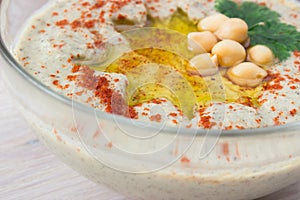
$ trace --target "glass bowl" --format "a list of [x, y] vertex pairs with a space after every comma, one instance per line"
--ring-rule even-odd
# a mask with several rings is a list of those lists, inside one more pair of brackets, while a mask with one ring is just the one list
[[300, 122], [280, 126], [266, 128], [225, 131], [188, 129], [184, 127], [172, 127], [136, 121], [100, 111], [79, 103], [57, 93], [44, 85], [29, 74], [17, 62], [11, 52], [13, 44], [18, 38], [19, 32], [30, 16], [34, 12], [46, 4], [47, 0], [32, 1], [16, 0], [0, 0], [1, 11], [0, 16], [1, 33], [0, 48], [3, 59], [1, 66], [1, 76], [14, 100], [16, 107], [20, 111], [36, 133], [58, 157], [71, 167], [90, 179], [100, 184], [104, 184], [118, 192], [134, 199], [222, 199], [252, 199], [264, 196], [287, 186], [300, 180]]

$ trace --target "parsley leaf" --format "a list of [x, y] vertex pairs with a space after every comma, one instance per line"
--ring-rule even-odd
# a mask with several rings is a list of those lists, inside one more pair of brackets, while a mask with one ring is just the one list
[[231, 18], [235, 17], [240, 18], [242, 17], [242, 13], [240, 12], [238, 4], [235, 3], [235, 2], [227, 0], [216, 0], [215, 5], [216, 10], [225, 15]]
[[242, 17], [247, 23], [250, 28], [261, 22], [266, 22], [279, 21], [280, 14], [276, 12], [271, 10], [268, 8], [264, 6], [261, 6], [253, 2], [245, 2], [241, 4], [240, 8], [243, 15]]
[[276, 57], [281, 61], [285, 60], [290, 56], [290, 52], [296, 50], [300, 50], [300, 34], [294, 26], [284, 23], [280, 22], [280, 14], [276, 12], [271, 10], [267, 6], [262, 6], [256, 3], [247, 1], [239, 4], [231, 0], [216, 0], [215, 6], [216, 10], [225, 15], [231, 18], [240, 18], [244, 20], [248, 25], [249, 29], [248, 33], [250, 38], [251, 45], [261, 44], [269, 47], [273, 52]]

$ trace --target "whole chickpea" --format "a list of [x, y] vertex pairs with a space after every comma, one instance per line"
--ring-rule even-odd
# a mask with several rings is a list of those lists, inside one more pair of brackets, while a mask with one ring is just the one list
[[230, 39], [236, 41], [240, 43], [244, 43], [248, 38], [248, 27], [247, 23], [243, 20], [239, 18], [231, 18], [223, 22], [215, 33], [215, 34], [218, 38], [222, 40], [226, 39]]
[[263, 67], [272, 65], [275, 59], [275, 57], [271, 49], [266, 46], [262, 45], [254, 45], [256, 46], [250, 47], [247, 51], [247, 61], [253, 62], [254, 63], [258, 65]]
[[266, 71], [255, 64], [250, 62], [244, 62], [231, 68], [227, 71], [227, 75], [230, 80], [234, 83], [240, 86], [245, 87], [255, 87], [262, 83], [263, 79], [269, 74]]
[[217, 13], [210, 16], [204, 18], [198, 23], [197, 27], [199, 31], [208, 31], [215, 32], [223, 22], [229, 19], [228, 17], [220, 13]]
[[196, 56], [190, 60], [191, 67], [192, 65], [196, 71], [191, 73], [195, 74], [199, 74], [202, 76], [208, 76], [216, 74], [218, 71], [218, 61], [216, 56], [208, 53], [204, 53]]
[[209, 31], [205, 31], [201, 32], [192, 32], [188, 34], [188, 49], [196, 53], [204, 53], [203, 50], [206, 52], [210, 52], [213, 47], [218, 41], [215, 35]]
[[244, 61], [246, 57], [246, 51], [243, 46], [239, 43], [235, 41], [231, 40], [225, 40], [218, 42], [213, 48], [211, 53], [217, 55], [220, 66], [229, 67], [236, 65]]

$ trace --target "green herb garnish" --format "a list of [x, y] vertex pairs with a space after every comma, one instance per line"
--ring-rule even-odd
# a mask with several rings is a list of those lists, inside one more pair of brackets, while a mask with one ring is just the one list
[[253, 2], [243, 2], [239, 4], [234, 2], [231, 0], [216, 0], [215, 6], [216, 10], [225, 15], [231, 18], [240, 18], [244, 20], [248, 25], [249, 29], [248, 33], [250, 38], [251, 45], [261, 44], [269, 47], [273, 52], [276, 57], [281, 61], [287, 59], [290, 55], [290, 51], [300, 50], [300, 34], [294, 26], [284, 23], [280, 21], [280, 14], [266, 7]]

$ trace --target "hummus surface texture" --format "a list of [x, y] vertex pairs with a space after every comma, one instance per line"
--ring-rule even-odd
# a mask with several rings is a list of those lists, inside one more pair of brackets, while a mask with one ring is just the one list
[[[119, 45], [116, 54], [120, 56], [130, 48], [125, 36], [116, 30], [115, 22], [121, 20], [133, 23], [135, 27], [146, 27], [148, 16], [166, 21], [178, 9], [184, 11], [192, 22], [196, 22], [207, 16], [216, 12], [214, 8], [214, 1], [198, 0], [147, 0], [143, 1], [125, 0], [120, 1], [110, 0], [106, 1], [88, 0], [56, 0], [50, 2], [32, 17], [25, 26], [14, 49], [15, 56], [22, 66], [39, 81], [57, 92], [74, 100], [88, 105], [94, 108], [138, 120], [156, 123], [165, 123], [171, 126], [185, 126], [189, 128], [207, 128], [228, 130], [233, 129], [258, 128], [276, 125], [281, 125], [300, 120], [300, 52], [291, 52], [290, 58], [283, 62], [272, 65], [268, 70], [269, 75], [257, 100], [258, 106], [253, 106], [237, 102], [221, 102], [213, 101], [204, 108], [195, 108], [194, 117], [190, 119], [177, 107], [165, 98], [159, 98], [133, 106], [129, 106], [125, 103], [124, 97], [128, 81], [126, 75], [95, 70], [88, 65], [107, 55], [107, 44]], [[298, 14], [300, 9], [300, 3], [295, 1], [258, 1], [280, 13], [282, 21], [300, 28], [300, 22]], [[105, 62], [113, 62], [112, 57]]]

